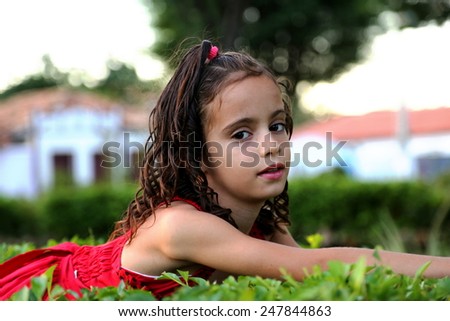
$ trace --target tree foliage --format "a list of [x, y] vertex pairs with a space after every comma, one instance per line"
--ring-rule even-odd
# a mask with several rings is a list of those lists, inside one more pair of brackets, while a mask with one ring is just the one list
[[118, 61], [109, 61], [107, 65], [108, 71], [107, 76], [98, 82], [95, 86], [90, 88], [91, 91], [97, 92], [111, 98], [124, 101], [128, 103], [138, 103], [147, 99], [147, 94], [150, 92], [154, 92], [160, 89], [160, 85], [158, 80], [142, 81], [137, 74], [135, 68], [133, 67]]
[[280, 0], [276, 1], [262, 0], [186, 0], [182, 2], [171, 0], [143, 0], [148, 7], [152, 16], [153, 27], [157, 29], [157, 40], [152, 49], [156, 54], [166, 60], [186, 38], [208, 38], [219, 43], [223, 49], [246, 50], [269, 65], [275, 72], [289, 77], [293, 83], [303, 80], [314, 81], [331, 78], [349, 64], [359, 59], [359, 49], [370, 37], [385, 31], [386, 26], [394, 24], [398, 27], [418, 26], [422, 21], [436, 20], [439, 24], [448, 18], [450, 6], [449, 0], [371, 0], [367, 1], [355, 0]]
[[146, 81], [142, 81], [137, 74], [135, 68], [119, 61], [109, 60], [106, 65], [107, 71], [105, 78], [94, 81], [84, 73], [79, 71], [74, 71], [64, 72], [58, 69], [53, 63], [49, 55], [44, 55], [42, 59], [43, 64], [43, 68], [42, 72], [31, 75], [16, 84], [12, 85], [2, 92], [0, 92], [0, 100], [4, 99], [24, 91], [31, 90], [62, 86], [95, 92], [110, 98], [123, 101], [129, 103], [137, 103], [146, 99], [148, 92], [154, 92], [160, 89], [160, 84], [158, 80]]
[[55, 87], [60, 85], [66, 82], [66, 77], [61, 73], [57, 69], [53, 64], [49, 56], [45, 54], [42, 59], [44, 66], [43, 72], [29, 76], [24, 79], [16, 84], [11, 85], [7, 89], [0, 93], [0, 99], [5, 99], [18, 93], [29, 90], [46, 88]]

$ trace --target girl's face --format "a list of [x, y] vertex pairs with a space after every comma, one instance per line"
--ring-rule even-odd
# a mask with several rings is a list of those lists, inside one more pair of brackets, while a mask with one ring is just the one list
[[286, 114], [279, 87], [267, 76], [245, 78], [232, 83], [224, 88], [220, 94], [207, 106], [209, 117], [205, 132], [208, 157], [204, 163], [204, 170], [208, 180], [208, 185], [218, 193], [220, 204], [228, 206], [239, 201], [246, 203], [250, 202], [259, 203], [278, 195], [283, 191], [287, 179], [290, 156], [289, 138], [286, 129]]

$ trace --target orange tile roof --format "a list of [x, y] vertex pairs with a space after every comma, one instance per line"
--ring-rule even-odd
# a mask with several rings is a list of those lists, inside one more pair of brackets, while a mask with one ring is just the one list
[[[0, 146], [8, 142], [11, 134], [16, 131], [25, 129], [30, 126], [31, 116], [34, 111], [50, 112], [56, 108], [69, 108], [75, 106], [82, 106], [96, 110], [106, 110], [122, 109], [124, 116], [123, 128], [132, 129], [147, 130], [148, 115], [152, 106], [151, 104], [147, 107], [139, 106], [128, 106], [96, 94], [64, 88], [47, 88], [49, 89], [34, 90], [23, 92], [0, 102]], [[151, 99], [150, 103], [154, 103]]]
[[[397, 134], [397, 128], [399, 120], [399, 112], [393, 111], [379, 111], [357, 116], [343, 116], [335, 117], [322, 121], [315, 121], [298, 126], [294, 131], [293, 138], [300, 135], [311, 134], [316, 134], [323, 135], [327, 132], [331, 132], [336, 139], [355, 140], [392, 137]], [[410, 134], [427, 134], [443, 132], [450, 132], [450, 108], [445, 107], [435, 109], [417, 110], [407, 112], [408, 125]]]

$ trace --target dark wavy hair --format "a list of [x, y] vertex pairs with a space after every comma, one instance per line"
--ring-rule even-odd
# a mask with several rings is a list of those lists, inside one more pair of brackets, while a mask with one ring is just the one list
[[[228, 52], [220, 53], [210, 61], [208, 55], [212, 46], [210, 41], [205, 40], [186, 51], [149, 117], [149, 127], [150, 133], [145, 146], [145, 153], [140, 173], [140, 187], [120, 221], [116, 222], [115, 228], [110, 237], [111, 240], [131, 230], [131, 238], [147, 218], [154, 214], [156, 209], [162, 205], [169, 205], [175, 196], [195, 202], [205, 211], [222, 218], [237, 227], [231, 216], [231, 210], [219, 206], [217, 195], [208, 185], [207, 179], [201, 168], [202, 160], [205, 156], [204, 132], [209, 116], [207, 105], [229, 84], [247, 77], [265, 75], [279, 85], [288, 117], [286, 127], [290, 137], [292, 130], [292, 120], [289, 100], [284, 86], [265, 65], [243, 52]], [[281, 230], [281, 224], [290, 225], [288, 203], [287, 184], [281, 194], [265, 202], [257, 218], [257, 223], [262, 232], [269, 235], [277, 229]]]

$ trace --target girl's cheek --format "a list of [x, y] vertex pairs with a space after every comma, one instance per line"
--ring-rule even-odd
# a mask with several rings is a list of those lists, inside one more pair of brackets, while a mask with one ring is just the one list
[[259, 163], [260, 159], [258, 152], [258, 149], [253, 145], [255, 144], [244, 144], [239, 150], [239, 152], [235, 154], [235, 159], [240, 161], [238, 165], [242, 167], [249, 168], [257, 167]]
[[207, 155], [204, 160], [203, 163], [205, 169], [209, 169], [210, 170], [216, 168], [221, 167], [224, 162], [224, 160], [220, 153], [220, 152], [215, 149], [214, 150], [208, 151]]
[[290, 157], [291, 155], [291, 142], [289, 141], [284, 141], [280, 146], [280, 155], [283, 156]]

